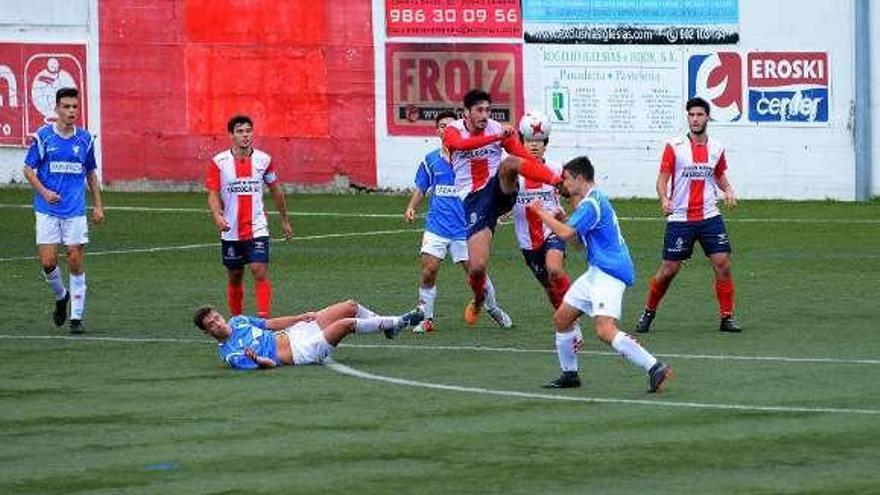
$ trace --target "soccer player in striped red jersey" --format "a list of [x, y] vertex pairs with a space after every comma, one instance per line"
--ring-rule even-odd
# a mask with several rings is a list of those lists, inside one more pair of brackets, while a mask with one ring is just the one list
[[[467, 92], [464, 97], [464, 117], [449, 124], [443, 133], [443, 146], [449, 151], [455, 174], [455, 185], [467, 194], [464, 201], [466, 219], [468, 226], [468, 280], [475, 296], [465, 309], [464, 318], [467, 323], [472, 325], [476, 323], [486, 298], [486, 276], [492, 241], [498, 218], [509, 211], [515, 202], [517, 187], [517, 177], [521, 175], [531, 180], [552, 184], [561, 183], [561, 178], [530, 154], [519, 141], [516, 129], [510, 126], [505, 126], [491, 118], [491, 96], [483, 90], [474, 89]], [[503, 327], [512, 326], [508, 315], [486, 310]], [[502, 159], [504, 150], [510, 155]]]
[[[560, 202], [559, 195], [555, 187], [551, 185], [519, 177], [517, 200], [513, 208], [513, 215], [516, 237], [527, 265], [545, 290], [554, 309], [558, 308], [571, 283], [570, 279], [564, 268], [566, 243], [550, 230], [536, 214], [525, 207], [535, 200], [539, 200], [545, 209], [561, 221], [565, 221], [565, 213]], [[561, 174], [563, 166], [545, 160], [544, 156], [549, 140], [551, 125], [545, 114], [537, 112], [529, 112], [521, 118], [518, 128], [520, 139], [529, 152], [555, 172]]]
[[718, 190], [722, 191], [725, 204], [733, 208], [738, 200], [726, 175], [727, 166], [724, 148], [718, 141], [708, 136], [707, 127], [710, 116], [710, 104], [705, 100], [696, 96], [686, 102], [689, 133], [669, 140], [665, 145], [656, 187], [662, 211], [667, 216], [662, 265], [650, 281], [645, 310], [637, 322], [636, 330], [642, 334], [649, 331], [660, 302], [681, 267], [682, 261], [690, 258], [695, 242], [699, 242], [705, 254], [711, 262], [715, 273], [715, 289], [719, 306], [720, 322], [719, 330], [725, 332], [740, 332], [741, 328], [734, 319], [734, 286], [730, 263], [731, 244], [720, 212], [716, 204], [719, 199]]
[[271, 285], [268, 272], [270, 239], [267, 220], [263, 207], [263, 184], [267, 185], [271, 193], [280, 216], [285, 238], [291, 239], [293, 232], [287, 213], [284, 195], [277, 179], [276, 170], [268, 154], [253, 148], [253, 122], [248, 116], [238, 115], [230, 119], [227, 126], [232, 142], [232, 148], [217, 154], [207, 167], [205, 185], [208, 195], [208, 202], [216, 225], [221, 234], [222, 258], [228, 272], [227, 297], [230, 312], [233, 316], [243, 314], [243, 287], [244, 267], [248, 265], [254, 279], [257, 313], [260, 318], [268, 318], [271, 311]]

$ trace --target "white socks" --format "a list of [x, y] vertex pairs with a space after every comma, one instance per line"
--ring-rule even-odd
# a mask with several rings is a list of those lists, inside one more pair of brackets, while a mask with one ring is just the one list
[[375, 312], [364, 306], [358, 303], [357, 309], [356, 318], [370, 318], [378, 316]]
[[484, 290], [485, 294], [484, 306], [487, 310], [495, 308], [497, 305], [495, 290], [494, 286], [490, 278], [487, 273], [486, 277], [485, 286]]
[[372, 316], [374, 317], [362, 318], [356, 318], [355, 333], [361, 334], [366, 333], [370, 333], [391, 328], [402, 326], [402, 319], [395, 316]]
[[649, 371], [653, 365], [657, 363], [657, 359], [647, 351], [636, 341], [626, 333], [618, 331], [615, 335], [611, 343], [611, 347], [631, 362], [647, 371]]
[[42, 272], [45, 280], [50, 287], [56, 298], [56, 300], [60, 300], [64, 298], [67, 292], [64, 286], [62, 279], [60, 268], [57, 265], [52, 272], [46, 273], [44, 269]]
[[70, 318], [72, 320], [82, 320], [83, 318], [86, 296], [86, 291], [87, 287], [85, 274], [83, 273], [79, 275], [70, 274], [71, 309]]
[[576, 342], [581, 339], [579, 326], [574, 330], [564, 332], [556, 331], [556, 336], [555, 340], [560, 367], [563, 372], [578, 372], [578, 361], [576, 349]]
[[436, 286], [428, 287], [419, 286], [419, 303], [424, 313], [425, 319], [432, 319], [434, 315], [434, 305], [437, 292]]

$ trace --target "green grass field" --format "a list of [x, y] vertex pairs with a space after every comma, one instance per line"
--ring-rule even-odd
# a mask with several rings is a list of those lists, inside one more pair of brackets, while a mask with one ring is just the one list
[[[201, 194], [106, 194], [107, 224], [93, 230], [87, 265], [89, 289], [85, 336], [73, 338], [51, 324], [52, 299], [34, 258], [32, 210], [29, 191], [0, 189], [0, 299], [3, 303], [0, 337], [0, 494], [16, 494], [461, 493], [750, 493], [880, 493], [880, 200], [868, 204], [745, 202], [726, 216], [733, 245], [740, 336], [719, 333], [711, 271], [700, 254], [685, 267], [665, 299], [651, 333], [638, 338], [673, 367], [677, 375], [662, 395], [647, 394], [645, 376], [591, 337], [581, 358], [582, 389], [548, 392], [539, 385], [558, 374], [548, 302], [523, 263], [509, 224], [499, 227], [491, 268], [500, 299], [517, 324], [503, 331], [485, 321], [473, 328], [464, 326], [460, 315], [469, 293], [460, 268], [447, 265], [440, 274], [436, 333], [420, 336], [407, 333], [390, 343], [379, 335], [351, 336], [334, 354], [336, 364], [245, 373], [222, 368], [212, 342], [191, 325], [192, 310], [203, 302], [225, 307], [225, 278], [216, 237]], [[420, 229], [403, 223], [404, 196], [289, 196], [296, 239], [272, 244], [273, 313], [297, 313], [352, 296], [386, 314], [406, 311], [416, 302]], [[626, 296], [622, 327], [631, 329], [643, 303], [648, 278], [657, 267], [663, 226], [654, 201], [615, 202], [640, 278]], [[575, 276], [586, 268], [579, 252], [569, 254], [568, 269]], [[245, 309], [254, 309], [249, 283]]]

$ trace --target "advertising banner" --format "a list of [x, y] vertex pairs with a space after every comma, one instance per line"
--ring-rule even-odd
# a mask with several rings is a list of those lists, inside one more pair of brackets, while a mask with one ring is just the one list
[[829, 73], [827, 52], [750, 52], [747, 57], [748, 83], [748, 113], [750, 121], [759, 123], [826, 124], [829, 120]]
[[77, 125], [87, 127], [86, 49], [85, 45], [8, 43], [0, 43], [0, 145], [26, 146], [28, 137], [40, 127], [57, 119], [55, 112], [55, 95], [58, 89], [71, 87], [79, 89], [81, 111]]
[[709, 101], [711, 107], [711, 119], [718, 123], [742, 124], [768, 123], [797, 126], [810, 125], [823, 125], [829, 123], [829, 75], [828, 56], [826, 52], [749, 52], [744, 55], [735, 52], [692, 53], [688, 58], [687, 97], [699, 96]]
[[543, 89], [545, 110], [553, 125], [554, 132], [595, 132], [599, 133], [632, 132], [673, 132], [680, 128], [683, 102], [682, 85], [683, 69], [681, 52], [678, 48], [561, 46], [527, 46], [529, 66], [537, 59], [540, 70], [540, 85]]
[[492, 97], [492, 118], [503, 123], [514, 124], [516, 119], [523, 113], [522, 70], [522, 57], [521, 44], [446, 44], [386, 43], [386, 86], [388, 131], [390, 135], [428, 136], [434, 134], [434, 119], [439, 112], [446, 110], [461, 112], [463, 97], [467, 91], [477, 88], [488, 91]]
[[674, 44], [736, 44], [739, 40], [739, 15], [738, 0], [558, 0], [523, 0], [524, 39], [526, 43], [559, 44], [598, 44], [602, 45], [635, 44], [663, 45]]
[[385, 0], [385, 9], [386, 31], [388, 37], [477, 37], [520, 38], [522, 34], [522, 25], [520, 4], [519, 0], [392, 0]]

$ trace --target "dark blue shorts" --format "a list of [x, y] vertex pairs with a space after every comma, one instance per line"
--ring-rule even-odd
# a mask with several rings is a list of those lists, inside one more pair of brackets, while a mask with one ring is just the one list
[[730, 242], [722, 217], [719, 215], [705, 220], [688, 222], [668, 222], [666, 227], [663, 251], [663, 259], [673, 261], [689, 259], [692, 254], [695, 242], [699, 241], [704, 253], [707, 257], [717, 253], [730, 253], [732, 249]]
[[553, 249], [565, 252], [566, 247], [566, 243], [555, 234], [551, 234], [545, 241], [539, 249], [531, 250], [521, 249], [526, 263], [539, 283], [547, 289], [549, 286], [549, 276], [546, 265], [546, 254], [548, 250]]
[[487, 183], [484, 188], [467, 196], [464, 201], [465, 216], [467, 223], [467, 234], [468, 238], [488, 227], [494, 233], [499, 218], [511, 210], [516, 200], [516, 192], [505, 194], [501, 189], [500, 179], [497, 174]]
[[260, 237], [244, 241], [222, 241], [222, 257], [224, 266], [231, 269], [240, 268], [251, 263], [269, 263], [269, 253], [270, 237]]

